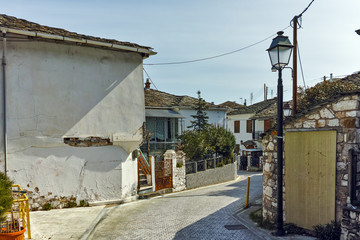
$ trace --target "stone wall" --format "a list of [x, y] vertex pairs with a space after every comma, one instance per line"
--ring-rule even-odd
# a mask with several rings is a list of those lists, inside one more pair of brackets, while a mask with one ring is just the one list
[[177, 151], [179, 152], [176, 152], [176, 162], [175, 167], [173, 171], [173, 191], [181, 191], [185, 189], [186, 187], [186, 178], [185, 159], [185, 153], [181, 151]]
[[[336, 211], [335, 215], [338, 222], [342, 219], [343, 209], [346, 205], [346, 200], [349, 195], [349, 183], [351, 155], [349, 149], [358, 149], [358, 144], [360, 141], [360, 133], [358, 117], [360, 117], [359, 102], [359, 96], [355, 94], [351, 96], [345, 96], [331, 103], [326, 104], [322, 106], [315, 107], [306, 114], [291, 121], [285, 121], [284, 126], [284, 132], [291, 130], [291, 131], [332, 130], [337, 130], [336, 176], [336, 203]], [[276, 136], [269, 134], [263, 138], [263, 156], [264, 166], [263, 171], [264, 175], [263, 180], [263, 217], [273, 222], [276, 222], [277, 198], [277, 155]], [[286, 189], [283, 185], [284, 198], [285, 200]], [[284, 202], [284, 214], [286, 210], [286, 202]], [[285, 138], [284, 144], [287, 143]]]
[[351, 240], [360, 239], [360, 209], [355, 209], [347, 207], [343, 209], [343, 218], [341, 222], [341, 226], [342, 230], [341, 235], [341, 240]]
[[237, 163], [235, 162], [225, 165], [225, 166], [212, 169], [208, 169], [205, 171], [201, 171], [196, 173], [188, 174], [186, 176], [186, 188], [189, 189], [215, 184], [232, 180], [235, 180], [237, 176]]

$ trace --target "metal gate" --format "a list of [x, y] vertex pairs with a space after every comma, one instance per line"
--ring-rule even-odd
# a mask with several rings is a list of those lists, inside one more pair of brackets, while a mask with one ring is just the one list
[[295, 224], [306, 229], [311, 229], [314, 225], [331, 223], [335, 218], [335, 185], [336, 181], [335, 177], [336, 171], [336, 131], [310, 131], [308, 132], [287, 132], [285, 135], [285, 191], [286, 217], [286, 222]]
[[173, 173], [172, 168], [172, 159], [165, 159], [162, 161], [155, 161], [155, 191], [156, 191], [167, 188], [172, 188], [173, 186], [172, 182], [173, 176], [172, 178]]

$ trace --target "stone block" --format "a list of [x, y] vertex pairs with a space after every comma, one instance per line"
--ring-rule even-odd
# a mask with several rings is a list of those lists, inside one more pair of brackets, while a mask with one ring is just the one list
[[298, 121], [294, 123], [294, 127], [297, 128], [302, 128], [302, 122], [300, 121]]
[[340, 120], [340, 125], [345, 128], [356, 128], [356, 118], [345, 118]]
[[358, 105], [358, 100], [349, 100], [345, 101], [341, 101], [337, 103], [333, 103], [332, 106], [333, 110], [336, 111], [344, 111], [353, 110], [357, 109]]
[[268, 186], [266, 186], [264, 190], [264, 194], [271, 197], [273, 193], [273, 188], [272, 188]]
[[326, 108], [324, 108], [320, 110], [320, 114], [321, 118], [324, 118], [329, 119], [334, 118], [334, 114], [328, 109]]
[[342, 180], [341, 181], [341, 186], [348, 186], [348, 181]]
[[308, 115], [308, 119], [315, 120], [316, 120], [320, 119], [320, 115], [317, 113], [312, 114]]
[[316, 128], [320, 128], [325, 127], [326, 123], [326, 121], [322, 119], [321, 119], [317, 121], [316, 122]]
[[348, 111], [345, 113], [345, 117], [357, 117], [357, 112], [359, 111], [354, 111], [356, 110], [352, 111]]
[[347, 168], [347, 164], [343, 162], [337, 162], [337, 170], [339, 171], [348, 169]]
[[304, 121], [303, 126], [305, 128], [315, 128], [316, 126], [316, 121], [314, 120], [306, 120], [308, 121]]
[[267, 151], [274, 151], [274, 143], [273, 142], [269, 142], [266, 148]]
[[327, 120], [327, 125], [331, 127], [335, 127], [339, 126], [339, 119], [330, 119], [332, 120]]

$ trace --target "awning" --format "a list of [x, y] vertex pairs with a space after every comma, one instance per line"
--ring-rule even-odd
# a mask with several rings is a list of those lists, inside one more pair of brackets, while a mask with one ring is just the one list
[[167, 109], [145, 109], [145, 113], [146, 117], [155, 117], [172, 118], [186, 118], [180, 114], [180, 113], [173, 110]]

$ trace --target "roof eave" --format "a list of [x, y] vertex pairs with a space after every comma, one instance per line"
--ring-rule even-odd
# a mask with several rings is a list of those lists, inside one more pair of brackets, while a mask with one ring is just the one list
[[157, 54], [157, 52], [155, 52], [149, 49], [145, 48], [137, 47], [133, 47], [117, 44], [109, 43], [81, 38], [72, 38], [59, 35], [43, 33], [42, 32], [28, 31], [10, 28], [2, 27], [0, 27], [0, 31], [4, 33], [11, 33], [20, 35], [33, 37], [37, 38], [48, 39], [67, 42], [85, 44], [91, 46], [103, 47], [114, 50], [120, 50], [140, 53], [145, 55], [145, 57], [149, 57], [149, 56]]

